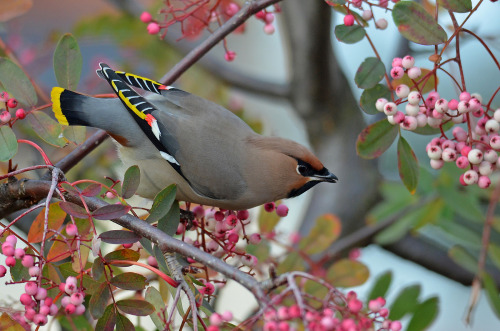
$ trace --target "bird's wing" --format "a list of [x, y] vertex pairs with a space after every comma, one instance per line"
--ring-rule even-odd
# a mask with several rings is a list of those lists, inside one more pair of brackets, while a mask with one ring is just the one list
[[157, 120], [153, 114], [157, 109], [143, 97], [138, 94], [125, 83], [116, 72], [104, 63], [99, 63], [101, 69], [97, 70], [98, 75], [109, 83], [118, 97], [134, 119], [143, 132], [159, 151], [161, 157], [165, 159], [178, 173], [184, 177], [181, 168], [181, 164], [176, 160], [175, 155], [179, 147], [177, 141], [162, 123]]

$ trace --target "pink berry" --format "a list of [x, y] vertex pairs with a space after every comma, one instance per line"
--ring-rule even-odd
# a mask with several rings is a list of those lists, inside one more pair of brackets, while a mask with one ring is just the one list
[[382, 308], [379, 312], [380, 316], [383, 317], [387, 317], [389, 313], [389, 310], [386, 308]]
[[73, 293], [70, 298], [70, 303], [71, 303], [76, 306], [80, 305], [84, 300], [84, 295], [80, 292], [76, 292], [78, 293]]
[[405, 117], [404, 121], [399, 125], [404, 129], [410, 131], [412, 131], [416, 129], [418, 125], [417, 120], [415, 117], [409, 116], [405, 116]]
[[412, 56], [408, 55], [402, 59], [402, 65], [405, 69], [409, 69], [413, 67], [415, 63], [415, 59]]
[[71, 303], [71, 300], [69, 296], [64, 296], [61, 300], [61, 306], [64, 308], [69, 304]]
[[15, 115], [16, 113], [16, 117], [20, 119], [24, 119], [26, 117], [26, 113], [24, 109], [20, 108], [18, 110], [17, 108]]
[[140, 20], [144, 23], [148, 23], [152, 21], [152, 16], [149, 12], [145, 11], [140, 15]]
[[239, 10], [239, 5], [233, 2], [232, 2], [228, 4], [225, 10], [226, 15], [230, 16], [234, 16]]
[[418, 67], [413, 67], [409, 69], [408, 70], [408, 76], [409, 78], [414, 80], [421, 76], [421, 69]]
[[45, 316], [49, 315], [50, 311], [50, 307], [48, 306], [43, 305], [41, 306], [40, 307], [39, 313], [45, 315]]
[[459, 114], [463, 114], [468, 112], [471, 111], [470, 104], [468, 102], [464, 101], [460, 101], [457, 106], [457, 111], [458, 109]]
[[495, 136], [490, 139], [490, 145], [493, 149], [498, 150], [500, 149], [500, 136]]
[[25, 290], [26, 294], [33, 296], [37, 294], [38, 289], [38, 285], [34, 282], [27, 282], [25, 285]]
[[277, 206], [276, 211], [277, 215], [281, 217], [286, 217], [288, 214], [289, 208], [285, 205], [283, 204], [281, 204]]
[[273, 24], [265, 24], [264, 29], [264, 33], [270, 35], [274, 33], [275, 32], [275, 28]]
[[14, 267], [16, 264], [16, 260], [14, 256], [7, 256], [5, 260], [5, 265], [9, 267]]
[[397, 112], [398, 111], [397, 106], [396, 104], [392, 102], [389, 102], [384, 105], [384, 113], [388, 116], [394, 116]]
[[66, 227], [66, 233], [70, 236], [74, 236], [78, 233], [78, 229], [76, 225], [72, 223], [68, 223]]
[[0, 102], [7, 102], [9, 98], [9, 96], [7, 92], [3, 91], [0, 94]]
[[264, 20], [266, 15], [266, 11], [262, 10], [258, 12], [255, 15], [256, 18], [262, 20]]
[[6, 266], [0, 265], [0, 278], [4, 277], [6, 275], [7, 269], [4, 267]]
[[10, 108], [15, 108], [18, 104], [17, 100], [14, 98], [10, 98], [7, 102], [7, 107]]
[[371, 10], [364, 10], [362, 13], [362, 18], [366, 21], [370, 20], [373, 16], [373, 14]]
[[398, 79], [402, 77], [403, 77], [404, 73], [404, 69], [401, 67], [393, 67], [390, 72], [392, 78], [394, 79]]
[[232, 214], [227, 217], [225, 222], [230, 228], [234, 228], [237, 224], [238, 223], [238, 219], [237, 219], [236, 215]]
[[490, 162], [486, 161], [482, 161], [479, 165], [478, 170], [480, 175], [487, 176], [488, 176], [493, 172], [494, 168], [493, 164]]
[[158, 263], [155, 257], [153, 256], [148, 256], [147, 261], [147, 263], [151, 266], [156, 268], [158, 267]]
[[355, 20], [353, 15], [351, 14], [347, 14], [349, 15], [344, 16], [344, 24], [347, 26], [351, 26], [353, 25]]
[[448, 108], [451, 110], [457, 110], [458, 106], [458, 101], [455, 99], [451, 99], [448, 103]]
[[468, 102], [471, 98], [471, 96], [469, 92], [464, 91], [464, 92], [461, 93], [459, 97], [460, 101], [463, 101]]
[[495, 163], [497, 161], [498, 157], [498, 153], [496, 151], [492, 150], [488, 150], [484, 152], [484, 160], [485, 160], [491, 163]]
[[469, 153], [472, 149], [470, 146], [465, 146], [461, 149], [460, 153], [462, 153], [460, 154], [467, 157]]
[[221, 315], [217, 313], [212, 313], [214, 314], [210, 315], [209, 320], [211, 325], [218, 326], [222, 325], [223, 321], [223, 320]]
[[64, 307], [64, 310], [66, 314], [70, 315], [74, 313], [75, 313], [76, 309], [75, 305], [74, 305], [70, 303]]
[[392, 60], [392, 67], [402, 67], [402, 58], [397, 57]]
[[53, 304], [51, 304], [50, 309], [49, 315], [52, 316], [56, 315], [57, 314], [59, 309], [58, 309], [57, 305]]
[[466, 169], [469, 164], [468, 158], [465, 156], [461, 156], [457, 158], [456, 163], [457, 167], [461, 169]]
[[456, 150], [451, 148], [445, 148], [442, 153], [442, 157], [443, 161], [447, 162], [451, 162], [456, 160], [457, 156]]
[[274, 22], [275, 18], [274, 14], [272, 13], [266, 13], [264, 20], [266, 24], [270, 24]]
[[490, 178], [487, 176], [480, 176], [478, 180], [478, 186], [483, 189], [488, 188], [490, 186], [491, 182]]
[[444, 165], [444, 161], [442, 160], [437, 160], [431, 159], [430, 161], [430, 165], [432, 168], [437, 170], [442, 168]]
[[348, 307], [351, 313], [357, 313], [362, 309], [363, 305], [361, 301], [357, 299], [353, 299], [348, 301]]
[[8, 237], [7, 235], [5, 242], [9, 242], [11, 245], [15, 247], [17, 243], [17, 237], [14, 235], [9, 235]]
[[160, 32], [160, 28], [159, 24], [155, 22], [152, 22], [147, 25], [147, 29], [148, 33], [154, 35], [154, 34], [158, 34]]
[[39, 300], [44, 300], [47, 296], [47, 290], [44, 288], [40, 288], [42, 287], [38, 288], [37, 292], [34, 297], [36, 298], [34, 299], [41, 301]]
[[33, 322], [35, 325], [42, 326], [46, 324], [47, 322], [47, 317], [45, 315], [41, 314], [36, 314], [33, 318]]
[[500, 123], [498, 122], [494, 119], [491, 119], [486, 122], [485, 127], [486, 132], [491, 133], [489, 134], [497, 132], [500, 130]]
[[15, 252], [15, 249], [13, 245], [9, 242], [4, 242], [2, 245], [2, 253], [6, 256], [14, 256]]
[[379, 29], [383, 30], [387, 28], [388, 24], [387, 20], [383, 18], [378, 19], [375, 23], [375, 26]]
[[53, 298], [49, 297], [43, 300], [43, 305], [48, 306], [46, 307], [50, 307], [51, 306], [53, 302]]
[[34, 302], [30, 295], [26, 293], [22, 293], [24, 294], [21, 294], [20, 299], [21, 304], [23, 304], [25, 306], [31, 306]]
[[11, 116], [9, 112], [7, 111], [2, 111], [4, 112], [0, 113], [0, 121], [4, 123], [6, 123], [10, 121], [11, 120]]
[[392, 321], [390, 324], [390, 330], [393, 331], [400, 331], [402, 329], [402, 325], [400, 321]]
[[225, 54], [225, 59], [227, 62], [231, 62], [235, 59], [236, 55], [237, 54], [233, 51], [227, 51]]
[[379, 0], [379, 5], [384, 8], [387, 8], [388, 4], [388, 0]]
[[250, 244], [256, 245], [260, 243], [261, 241], [261, 235], [258, 233], [253, 233], [253, 234], [249, 236], [249, 240]]
[[397, 111], [395, 115], [393, 117], [395, 123], [398, 124], [399, 124], [403, 122], [405, 118], [405, 114], [403, 112], [399, 111]]
[[224, 321], [229, 322], [233, 319], [233, 315], [231, 311], [226, 311], [222, 312], [221, 316]]
[[479, 177], [478, 173], [474, 170], [469, 170], [464, 173], [463, 181], [468, 185], [471, 185], [477, 183], [479, 178]]
[[462, 128], [458, 126], [457, 126], [453, 128], [452, 133], [455, 138], [458, 141], [464, 141], [467, 139], [468, 135], [466, 131]]
[[83, 304], [79, 304], [81, 305], [76, 306], [74, 314], [78, 316], [84, 314], [86, 309], [84, 305]]

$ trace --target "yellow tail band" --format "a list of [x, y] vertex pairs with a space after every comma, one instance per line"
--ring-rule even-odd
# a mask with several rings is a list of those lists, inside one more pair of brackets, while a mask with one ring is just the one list
[[58, 87], [53, 87], [52, 91], [51, 92], [52, 108], [56, 118], [60, 124], [65, 125], [69, 125], [68, 121], [66, 117], [63, 113], [61, 107], [60, 99], [61, 95], [65, 90], [64, 88]]

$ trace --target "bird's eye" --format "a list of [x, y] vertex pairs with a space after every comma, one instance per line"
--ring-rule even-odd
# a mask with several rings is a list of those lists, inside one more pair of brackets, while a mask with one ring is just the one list
[[297, 167], [297, 170], [298, 174], [302, 175], [304, 176], [307, 172], [307, 167], [304, 165], [299, 164]]

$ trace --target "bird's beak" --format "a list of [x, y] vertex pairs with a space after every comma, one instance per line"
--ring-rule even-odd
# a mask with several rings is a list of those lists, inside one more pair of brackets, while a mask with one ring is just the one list
[[316, 174], [310, 177], [310, 180], [312, 180], [324, 182], [336, 183], [338, 180], [337, 176], [332, 173], [328, 171], [327, 170], [327, 174]]

